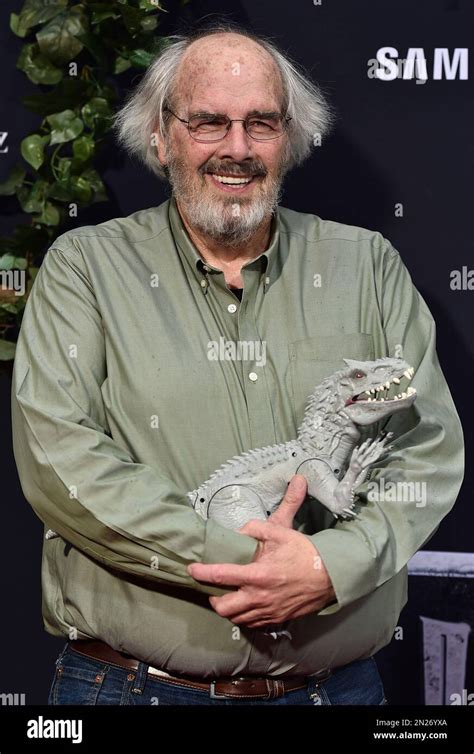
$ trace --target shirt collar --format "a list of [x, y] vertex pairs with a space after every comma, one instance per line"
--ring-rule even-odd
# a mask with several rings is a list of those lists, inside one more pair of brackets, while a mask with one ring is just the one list
[[[203, 272], [221, 272], [204, 261], [190, 238], [179, 211], [174, 193], [169, 200], [169, 220], [171, 231], [175, 241], [190, 264], [197, 278], [202, 281]], [[278, 207], [272, 218], [269, 244], [268, 248], [253, 260], [247, 263], [244, 267], [256, 264], [260, 259], [261, 268], [266, 274], [266, 287], [270, 286], [276, 273], [278, 252], [280, 239], [281, 216]]]

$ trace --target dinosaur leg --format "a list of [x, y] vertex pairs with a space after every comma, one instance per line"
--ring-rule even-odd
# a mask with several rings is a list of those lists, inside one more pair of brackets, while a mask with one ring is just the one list
[[339, 500], [336, 496], [336, 492], [341, 486], [342, 482], [340, 482], [328, 464], [319, 459], [313, 459], [300, 466], [298, 472], [304, 475], [307, 480], [308, 486], [308, 493], [311, 497], [315, 498], [333, 513], [335, 517], [352, 518], [354, 514], [347, 506], [350, 504], [350, 495], [347, 496], [341, 495]]
[[335, 513], [341, 516], [344, 512], [349, 515], [342, 517], [356, 516], [352, 509], [354, 502], [354, 491], [365, 479], [369, 470], [370, 465], [379, 459], [389, 448], [386, 444], [392, 439], [394, 433], [387, 433], [385, 436], [374, 439], [368, 438], [361, 446], [354, 448], [347, 472], [334, 491], [334, 495], [336, 502], [336, 510], [330, 509]]

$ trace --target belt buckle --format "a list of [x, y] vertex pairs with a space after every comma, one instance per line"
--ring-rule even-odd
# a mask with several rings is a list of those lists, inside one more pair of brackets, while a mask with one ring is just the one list
[[[210, 682], [210, 698], [215, 699], [227, 699], [232, 698], [228, 695], [224, 694], [218, 694], [215, 690], [216, 680], [214, 680]], [[241, 678], [239, 678], [239, 680], [244, 680]]]
[[[270, 679], [266, 679], [268, 694], [262, 699], [270, 699], [282, 697], [284, 693], [284, 683], [280, 680]], [[214, 680], [210, 682], [210, 698], [215, 699], [229, 699], [236, 698], [231, 694], [220, 694], [215, 691], [215, 686], [218, 681]], [[239, 677], [230, 679], [230, 682], [252, 680], [245, 676], [239, 676]], [[246, 696], [252, 696], [251, 694]], [[269, 683], [270, 687], [268, 688]]]

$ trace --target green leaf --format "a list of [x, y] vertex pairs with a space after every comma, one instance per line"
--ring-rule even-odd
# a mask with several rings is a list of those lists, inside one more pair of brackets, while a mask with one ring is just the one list
[[15, 166], [11, 171], [9, 175], [5, 181], [0, 184], [0, 195], [5, 196], [14, 195], [16, 191], [17, 187], [21, 185], [24, 179], [26, 174], [24, 170], [19, 166]]
[[73, 150], [73, 154], [76, 159], [82, 162], [87, 161], [93, 155], [95, 147], [95, 143], [93, 137], [90, 135], [83, 135], [75, 140], [72, 146]]
[[22, 156], [31, 166], [37, 170], [44, 162], [44, 146], [49, 143], [49, 135], [43, 137], [38, 134], [32, 134], [21, 141], [21, 152]]
[[144, 19], [145, 15], [143, 11], [136, 8], [131, 7], [127, 5], [123, 5], [120, 10], [125, 27], [131, 36], [135, 36], [142, 30], [141, 23]]
[[108, 69], [109, 65], [110, 55], [103, 43], [103, 41], [100, 34], [90, 33], [85, 33], [77, 36], [77, 38], [92, 55], [104, 70]]
[[46, 22], [58, 15], [67, 5], [68, 0], [27, 0], [24, 5], [22, 10], [19, 15], [12, 13], [10, 17], [10, 27], [12, 31], [20, 37], [25, 37], [33, 26]]
[[96, 25], [109, 18], [118, 19], [120, 18], [120, 12], [115, 11], [112, 3], [91, 3], [92, 13], [92, 24]]
[[11, 254], [3, 254], [0, 258], [0, 270], [21, 269], [26, 269], [27, 265], [27, 260], [21, 257], [17, 257]]
[[129, 55], [129, 59], [134, 66], [142, 68], [147, 68], [150, 64], [154, 58], [154, 54], [142, 49], [137, 49], [132, 51]]
[[107, 201], [108, 197], [105, 187], [97, 171], [92, 168], [90, 168], [82, 173], [82, 177], [89, 182], [94, 192], [94, 202]]
[[91, 130], [96, 130], [97, 126], [105, 125], [107, 121], [111, 118], [112, 114], [108, 101], [104, 98], [97, 97], [91, 99], [81, 110], [82, 117], [85, 123]]
[[60, 220], [60, 214], [58, 208], [50, 202], [46, 202], [45, 206], [41, 215], [35, 217], [35, 222], [50, 226], [55, 226], [59, 224]]
[[78, 77], [68, 77], [60, 81], [56, 87], [51, 91], [35, 95], [26, 96], [21, 99], [22, 103], [30, 110], [35, 113], [44, 116], [76, 107], [83, 104], [93, 95], [95, 88], [93, 84]]
[[23, 38], [26, 36], [29, 30], [29, 26], [25, 24], [23, 20], [17, 14], [11, 13], [10, 16], [10, 28], [18, 37]]
[[21, 296], [15, 296], [16, 303], [5, 303], [0, 305], [0, 309], [4, 312], [7, 312], [13, 314], [17, 314], [23, 308], [23, 304], [24, 300]]
[[58, 181], [63, 184], [66, 184], [70, 177], [71, 173], [72, 161], [70, 158], [64, 157], [56, 160], [55, 165], [56, 172], [58, 176]]
[[87, 179], [82, 176], [73, 176], [71, 179], [71, 187], [74, 193], [75, 198], [82, 203], [86, 203], [90, 202], [93, 194], [93, 190], [91, 184]]
[[119, 74], [129, 69], [132, 65], [130, 61], [120, 56], [118, 56], [115, 61], [113, 72], [115, 74]]
[[72, 190], [69, 188], [68, 184], [56, 181], [50, 187], [48, 191], [48, 197], [49, 197], [58, 201], [69, 202], [73, 200], [74, 198]]
[[56, 64], [62, 64], [72, 60], [82, 51], [84, 44], [76, 37], [87, 32], [87, 21], [85, 16], [78, 12], [73, 12], [74, 8], [69, 10], [62, 12], [53, 19], [42, 29], [36, 35], [36, 39], [43, 54]]
[[154, 16], [153, 17], [149, 17], [145, 18], [141, 21], [141, 26], [142, 30], [146, 33], [150, 32], [157, 28], [158, 24], [158, 18]]
[[49, 115], [46, 119], [51, 127], [51, 145], [68, 142], [78, 137], [82, 132], [84, 128], [84, 123], [76, 114], [73, 110], [68, 109], [58, 113]]
[[22, 49], [17, 62], [17, 68], [25, 72], [29, 79], [36, 84], [57, 84], [61, 79], [63, 75], [62, 71], [58, 68], [44, 55], [40, 51], [38, 45], [34, 44], [26, 44]]
[[45, 196], [48, 185], [47, 181], [41, 180], [36, 181], [36, 182], [28, 193], [20, 192], [19, 199], [24, 212], [29, 213], [42, 212], [45, 202]]
[[148, 11], [157, 10], [168, 13], [168, 11], [160, 5], [158, 1], [155, 2], [151, 0], [140, 0], [139, 4], [139, 8], [144, 9]]
[[9, 361], [14, 359], [15, 352], [16, 348], [16, 344], [13, 342], [0, 339], [0, 361]]
[[9, 270], [13, 268], [14, 266], [14, 262], [15, 258], [14, 255], [10, 254], [3, 254], [0, 258], [0, 269], [5, 270]]

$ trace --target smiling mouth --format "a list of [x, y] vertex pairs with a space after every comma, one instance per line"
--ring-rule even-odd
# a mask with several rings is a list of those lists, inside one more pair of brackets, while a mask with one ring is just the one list
[[[346, 406], [358, 403], [369, 403], [378, 404], [383, 402], [388, 403], [403, 401], [410, 399], [417, 393], [416, 389], [410, 386], [400, 391], [399, 386], [401, 382], [401, 378], [395, 377], [389, 381], [378, 386], [362, 392], [353, 396], [346, 401]], [[411, 367], [403, 373], [402, 377], [405, 377], [407, 382], [410, 382], [414, 374], [414, 369]], [[396, 394], [395, 390], [399, 390]]]
[[206, 175], [209, 175], [213, 183], [220, 184], [218, 185], [224, 187], [228, 190], [243, 190], [252, 183], [259, 176], [253, 175], [249, 176], [228, 174], [206, 173]]

